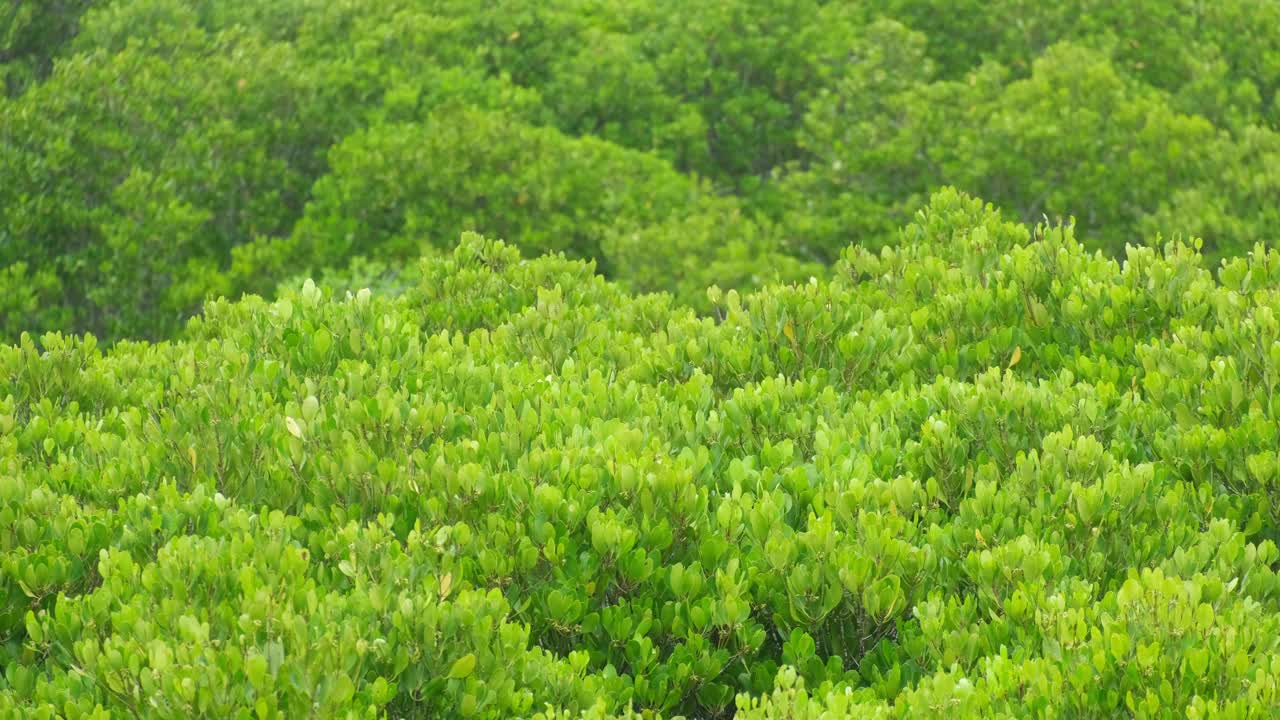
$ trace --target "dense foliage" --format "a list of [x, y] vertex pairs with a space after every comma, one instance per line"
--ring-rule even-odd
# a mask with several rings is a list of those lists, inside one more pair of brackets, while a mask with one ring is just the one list
[[817, 0], [503, 0], [487, 3], [458, 0], [51, 0], [9, 3], [0, 16], [0, 334], [12, 343], [22, 331], [88, 331], [105, 340], [174, 338], [208, 298], [270, 292], [297, 274], [347, 273], [351, 264], [396, 267], [471, 230], [502, 239], [531, 257], [549, 250], [597, 261], [597, 270], [632, 291], [665, 291], [704, 313], [706, 285], [750, 289], [824, 274], [848, 244], [882, 248], [937, 188], [950, 185], [992, 201], [1011, 219], [1032, 224], [1074, 217], [1083, 243], [1121, 258], [1126, 246], [1200, 237], [1211, 265], [1269, 240], [1280, 217], [1280, 5], [1273, 0], [1171, 0], [1028, 2], [1024, 0], [836, 2]]
[[1275, 718], [1280, 709], [1280, 252], [1270, 249], [1280, 209], [1280, 11], [1276, 0], [844, 1], [810, 0], [53, 0], [0, 6], [0, 719], [27, 720], [133, 718], [437, 718], [847, 720], [866, 718]]
[[1070, 227], [1012, 225], [979, 201], [946, 190], [879, 252], [851, 245], [826, 279], [751, 292], [709, 290], [710, 318], [656, 295], [634, 296], [563, 255], [525, 260], [515, 248], [475, 237], [398, 275], [398, 292], [332, 292], [306, 281], [275, 299], [212, 302], [179, 342], [101, 347], [91, 338], [49, 334], [0, 349], [0, 714], [9, 717], [632, 717], [854, 718], [985, 717], [1274, 717], [1280, 710], [1280, 455], [1280, 406], [1280, 254], [1260, 247], [1213, 275], [1193, 247], [1131, 248], [1119, 262], [1081, 246]]

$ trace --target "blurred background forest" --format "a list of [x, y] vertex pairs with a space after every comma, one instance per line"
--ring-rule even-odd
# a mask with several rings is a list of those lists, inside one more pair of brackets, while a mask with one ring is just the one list
[[306, 274], [337, 286], [397, 288], [412, 258], [454, 246], [465, 229], [508, 241], [530, 256], [553, 251], [594, 260], [598, 271], [634, 291], [665, 291], [702, 310], [709, 284], [740, 289], [821, 275], [850, 243], [874, 250], [891, 243], [934, 188], [950, 184], [996, 204], [1010, 221], [1074, 220], [1085, 245], [1111, 254], [1164, 237], [1200, 238], [1209, 264], [1270, 241], [1280, 214], [1280, 4], [1269, 0], [1068, 0], [1058, 3], [1005, 0], [822, 2], [818, 0], [501, 0], [484, 4], [461, 0], [15, 0], [0, 10], [0, 335], [11, 342], [23, 331], [87, 331], [107, 340], [173, 338], [208, 297], [263, 293]]

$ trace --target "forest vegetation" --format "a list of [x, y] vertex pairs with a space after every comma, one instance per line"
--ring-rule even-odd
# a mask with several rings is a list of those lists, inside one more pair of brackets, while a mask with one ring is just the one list
[[1277, 718], [1280, 708], [1280, 251], [1280, 4], [1274, 0], [952, 0], [494, 0], [18, 0], [0, 8], [0, 719], [438, 718], [844, 720], [867, 718]]

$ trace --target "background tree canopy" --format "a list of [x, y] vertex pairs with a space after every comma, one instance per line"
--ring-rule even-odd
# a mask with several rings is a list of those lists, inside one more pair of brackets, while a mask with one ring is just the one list
[[1008, 218], [1030, 223], [1074, 218], [1081, 242], [1114, 256], [1161, 237], [1199, 238], [1211, 263], [1269, 240], [1280, 213], [1280, 32], [1280, 6], [1271, 0], [1028, 3], [1020, 0], [956, 3], [908, 0], [869, 3], [769, 0], [694, 3], [671, 0], [506, 0], [482, 5], [451, 0], [311, 0], [208, 2], [165, 0], [11, 3], [0, 16], [0, 71], [7, 91], [0, 112], [0, 332], [11, 339], [24, 330], [90, 331], [105, 339], [173, 337], [208, 298], [266, 291], [297, 273], [334, 273], [354, 263], [397, 263], [453, 242], [467, 229], [502, 238], [532, 256], [549, 250], [596, 260], [599, 272], [637, 291], [667, 291], [704, 312], [706, 285], [741, 288], [822, 274], [846, 246], [884, 247], [934, 189], [950, 185], [992, 201]]

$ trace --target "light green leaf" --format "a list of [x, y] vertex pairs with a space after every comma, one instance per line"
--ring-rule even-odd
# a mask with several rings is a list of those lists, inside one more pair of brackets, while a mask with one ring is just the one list
[[470, 676], [476, 667], [477, 659], [473, 653], [469, 653], [453, 663], [448, 676], [451, 679], [462, 679]]

